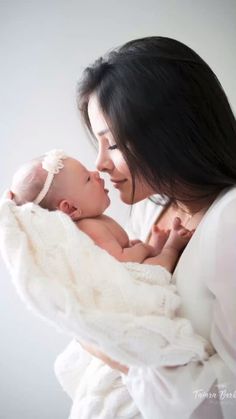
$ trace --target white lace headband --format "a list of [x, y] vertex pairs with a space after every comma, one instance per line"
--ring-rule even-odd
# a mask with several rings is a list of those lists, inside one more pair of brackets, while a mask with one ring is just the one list
[[59, 172], [64, 166], [64, 165], [62, 161], [68, 157], [63, 150], [59, 149], [53, 149], [45, 154], [45, 156], [42, 162], [42, 166], [48, 173], [46, 180], [42, 189], [34, 201], [35, 204], [39, 204], [44, 198], [48, 192], [52, 183], [54, 176], [59, 173]]

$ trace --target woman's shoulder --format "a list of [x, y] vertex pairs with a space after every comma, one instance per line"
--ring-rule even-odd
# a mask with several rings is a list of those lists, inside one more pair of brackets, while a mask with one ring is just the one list
[[235, 186], [229, 187], [222, 190], [218, 196], [215, 201], [215, 204], [223, 205], [227, 205], [228, 203], [235, 202], [236, 198], [236, 184]]
[[228, 221], [232, 220], [236, 221], [236, 184], [235, 186], [222, 190], [211, 206], [206, 215], [206, 220], [207, 222], [211, 220], [213, 221], [220, 222], [222, 223], [224, 220], [228, 220]]
[[226, 271], [225, 267], [230, 265], [234, 266], [234, 277], [236, 273], [235, 257], [236, 259], [236, 187], [232, 187], [222, 191], [209, 209], [196, 232], [196, 241], [194, 242], [198, 250], [198, 255], [201, 260], [202, 264], [208, 266], [210, 271], [213, 272], [213, 277], [217, 278], [220, 271], [222, 274], [222, 278], [226, 275]]

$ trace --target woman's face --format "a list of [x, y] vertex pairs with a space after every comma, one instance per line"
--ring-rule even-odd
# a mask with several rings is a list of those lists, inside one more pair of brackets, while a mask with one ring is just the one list
[[[91, 95], [88, 106], [88, 113], [93, 133], [98, 141], [98, 156], [96, 162], [96, 166], [98, 170], [109, 174], [111, 182], [112, 182], [114, 187], [119, 190], [121, 200], [127, 204], [132, 204], [132, 178], [128, 167], [120, 151], [117, 147], [114, 139], [102, 112], [99, 105], [96, 95]], [[151, 187], [137, 178], [135, 181], [135, 194], [133, 200], [133, 204], [140, 201], [155, 193]]]

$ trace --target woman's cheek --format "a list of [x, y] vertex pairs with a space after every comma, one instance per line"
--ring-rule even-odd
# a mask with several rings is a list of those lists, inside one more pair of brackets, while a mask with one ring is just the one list
[[127, 164], [119, 150], [117, 150], [116, 154], [114, 157], [113, 161], [116, 168], [120, 173], [124, 175], [125, 178], [130, 178], [131, 176], [130, 171]]

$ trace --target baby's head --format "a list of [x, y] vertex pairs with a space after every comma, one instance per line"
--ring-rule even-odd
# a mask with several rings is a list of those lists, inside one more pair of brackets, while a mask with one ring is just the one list
[[108, 196], [108, 192], [104, 187], [104, 181], [100, 177], [98, 171], [89, 171], [77, 160], [68, 156], [61, 150], [52, 150], [44, 156], [34, 159], [20, 168], [16, 173], [13, 178], [11, 189], [15, 201], [17, 205], [22, 205], [28, 202], [34, 202], [42, 207], [50, 210], [54, 210], [58, 209], [68, 214], [75, 221], [83, 218], [94, 217], [101, 215], [109, 205], [110, 201]]

